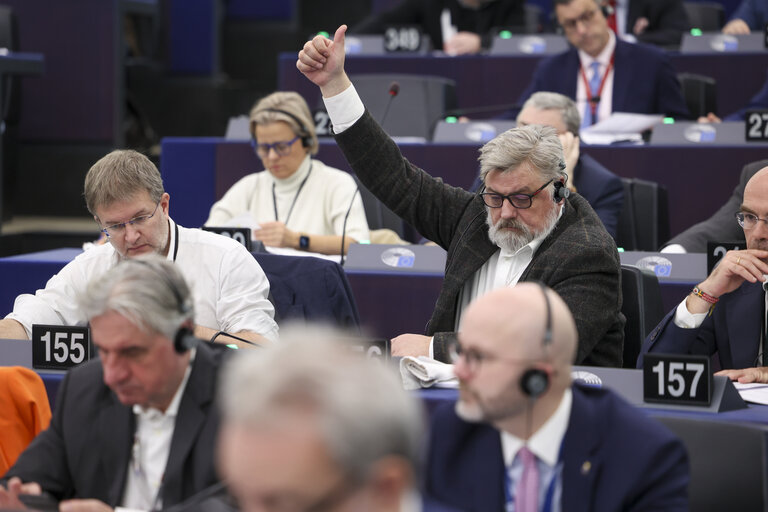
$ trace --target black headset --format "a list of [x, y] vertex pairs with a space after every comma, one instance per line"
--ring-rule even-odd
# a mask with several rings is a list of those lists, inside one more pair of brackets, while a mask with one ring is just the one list
[[[309, 131], [301, 120], [295, 115], [285, 110], [274, 108], [263, 108], [253, 113], [253, 115], [263, 112], [273, 112], [282, 114], [287, 116], [294, 120], [298, 125], [301, 133], [299, 134], [303, 147], [307, 148], [312, 146], [312, 137]], [[253, 136], [251, 139], [251, 144], [255, 151], [257, 144], [256, 140]]]
[[[555, 203], [559, 203], [563, 200], [569, 197], [571, 191], [565, 186], [565, 182], [556, 180], [553, 185], [554, 186], [553, 199]], [[562, 159], [558, 164], [561, 171], [563, 171], [567, 168], [565, 163]], [[566, 182], [567, 180], [567, 173], [566, 175]]]
[[[533, 400], [537, 399], [540, 396], [548, 389], [550, 382], [549, 376], [546, 371], [536, 368], [528, 368], [522, 375], [520, 381], [520, 387], [523, 393]], [[546, 316], [545, 332], [542, 341], [542, 347], [545, 354], [552, 341], [552, 329], [551, 308], [547, 293], [547, 289], [545, 285], [539, 282], [545, 300]]]
[[[177, 311], [183, 316], [189, 315], [190, 309], [189, 305], [185, 302], [179, 289], [169, 276], [149, 263], [140, 259], [134, 259], [134, 261], [148, 267], [164, 281], [166, 285], [173, 295], [176, 302]], [[197, 341], [192, 331], [188, 326], [181, 325], [175, 334], [173, 340], [174, 348], [177, 353], [183, 354], [196, 345]]]

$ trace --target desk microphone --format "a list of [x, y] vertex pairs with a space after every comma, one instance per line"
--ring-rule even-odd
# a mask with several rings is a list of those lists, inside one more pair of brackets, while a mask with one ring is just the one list
[[764, 274], [763, 277], [762, 287], [765, 292], [768, 292], [768, 274]]
[[399, 94], [400, 86], [397, 81], [393, 81], [390, 85], [388, 91], [389, 96], [390, 96], [386, 106], [384, 113], [380, 122], [380, 126], [383, 127], [386, 118], [392, 103], [395, 97]]
[[355, 179], [356, 188], [344, 217], [342, 232], [341, 242], [340, 261], [340, 265], [343, 267], [345, 260], [344, 256], [345, 241], [346, 227], [348, 218], [352, 209], [356, 195], [360, 192], [359, 187]]

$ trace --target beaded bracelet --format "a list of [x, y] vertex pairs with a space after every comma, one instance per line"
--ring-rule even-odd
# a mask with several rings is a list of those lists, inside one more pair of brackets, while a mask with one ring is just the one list
[[693, 287], [692, 293], [703, 300], [711, 304], [716, 304], [719, 300], [719, 298], [708, 294], [704, 292], [697, 287]]

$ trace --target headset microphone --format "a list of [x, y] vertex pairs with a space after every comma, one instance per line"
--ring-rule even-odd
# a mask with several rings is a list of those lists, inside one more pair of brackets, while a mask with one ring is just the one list
[[[536, 399], [544, 393], [549, 388], [549, 376], [546, 371], [539, 368], [528, 368], [522, 375], [520, 381], [520, 385], [522, 392], [532, 400]], [[552, 331], [552, 314], [546, 286], [538, 282], [544, 296], [546, 313], [545, 324], [545, 331], [542, 340], [542, 347], [546, 354], [547, 347], [551, 345], [553, 336]]]

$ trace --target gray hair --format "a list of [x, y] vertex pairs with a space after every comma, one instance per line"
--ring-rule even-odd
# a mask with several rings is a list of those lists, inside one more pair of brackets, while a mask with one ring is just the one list
[[563, 148], [555, 129], [549, 126], [535, 125], [530, 125], [511, 129], [502, 133], [484, 145], [480, 150], [480, 176], [484, 183], [489, 172], [496, 170], [503, 172], [513, 172], [523, 165], [527, 165], [532, 171], [537, 171], [544, 180], [566, 178]]
[[423, 414], [416, 400], [405, 391], [396, 372], [383, 363], [364, 358], [343, 345], [346, 336], [314, 326], [301, 329], [293, 326], [281, 330], [281, 342], [257, 351], [240, 351], [223, 373], [220, 394], [225, 423], [257, 427], [279, 421], [282, 413], [308, 413], [315, 419], [332, 458], [354, 484], [364, 483], [375, 462], [388, 455], [401, 456], [409, 462], [414, 472], [418, 472], [423, 444], [422, 434], [424, 427]]
[[173, 262], [159, 256], [151, 256], [122, 260], [113, 268], [89, 282], [84, 292], [79, 297], [79, 304], [88, 319], [110, 312], [118, 313], [128, 319], [146, 333], [155, 332], [173, 339], [180, 326], [194, 317], [194, 309], [190, 290], [178, 268]]
[[567, 96], [553, 92], [540, 91], [535, 93], [529, 97], [522, 107], [521, 112], [529, 107], [544, 111], [555, 110], [559, 112], [563, 123], [568, 131], [578, 137], [581, 121], [581, 117], [575, 102]]
[[130, 199], [136, 194], [142, 191], [147, 191], [155, 204], [159, 202], [164, 192], [163, 182], [160, 173], [155, 165], [145, 156], [133, 150], [116, 150], [103, 157], [94, 164], [88, 172], [85, 179], [84, 192], [87, 208], [92, 215], [96, 215], [95, 210], [99, 207]]
[[266, 124], [280, 121], [288, 124], [297, 136], [310, 138], [307, 148], [310, 154], [314, 155], [318, 152], [319, 146], [313, 119], [306, 101], [296, 92], [289, 91], [287, 92], [275, 92], [263, 98], [255, 104], [250, 113], [250, 132], [252, 137], [256, 139], [256, 126], [260, 124]]

